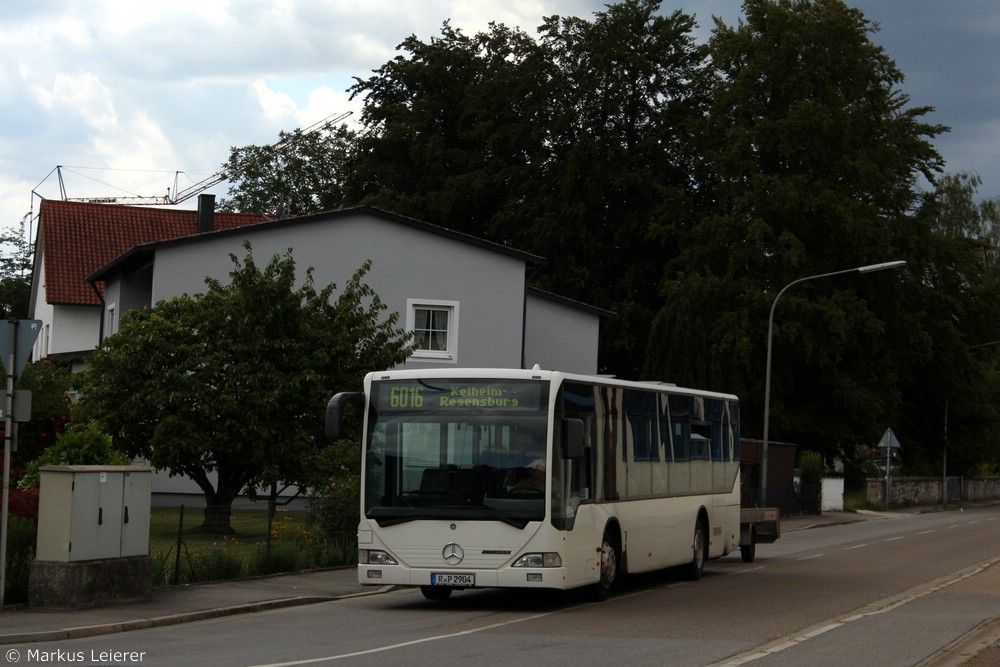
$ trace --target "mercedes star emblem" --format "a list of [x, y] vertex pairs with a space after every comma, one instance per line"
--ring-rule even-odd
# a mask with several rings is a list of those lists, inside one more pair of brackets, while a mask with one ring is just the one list
[[464, 560], [464, 551], [462, 547], [455, 543], [449, 543], [444, 548], [442, 553], [444, 561], [450, 565], [458, 565]]

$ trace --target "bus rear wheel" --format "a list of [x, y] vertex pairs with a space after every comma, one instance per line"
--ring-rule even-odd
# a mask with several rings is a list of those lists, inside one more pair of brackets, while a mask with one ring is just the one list
[[696, 522], [693, 538], [692, 549], [692, 559], [687, 568], [687, 578], [690, 580], [698, 580], [702, 577], [707, 553], [707, 532], [705, 521], [699, 518]]
[[752, 563], [755, 559], [756, 535], [755, 529], [751, 526], [749, 543], [741, 545], [740, 547], [742, 562], [747, 563]]

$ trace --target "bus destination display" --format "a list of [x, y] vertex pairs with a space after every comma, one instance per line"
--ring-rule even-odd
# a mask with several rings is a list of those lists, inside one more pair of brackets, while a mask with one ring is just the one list
[[478, 382], [474, 380], [436, 381], [424, 380], [420, 381], [391, 381], [377, 384], [376, 405], [378, 410], [409, 411], [490, 410], [542, 410], [543, 384], [538, 382], [500, 381]]

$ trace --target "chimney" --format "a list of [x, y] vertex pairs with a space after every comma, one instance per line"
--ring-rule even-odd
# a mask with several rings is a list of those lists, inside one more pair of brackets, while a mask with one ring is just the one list
[[199, 234], [212, 231], [214, 227], [215, 195], [211, 194], [200, 194], [198, 197], [197, 220], [197, 231]]

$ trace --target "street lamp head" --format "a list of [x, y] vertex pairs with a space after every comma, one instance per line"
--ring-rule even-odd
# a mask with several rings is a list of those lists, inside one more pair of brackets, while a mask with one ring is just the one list
[[886, 262], [872, 265], [868, 265], [857, 268], [857, 271], [861, 273], [865, 273], [877, 271], [902, 267], [908, 263], [904, 260]]

